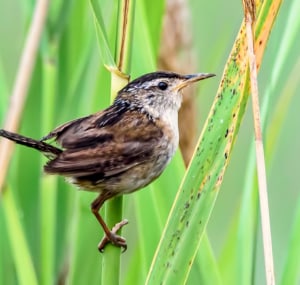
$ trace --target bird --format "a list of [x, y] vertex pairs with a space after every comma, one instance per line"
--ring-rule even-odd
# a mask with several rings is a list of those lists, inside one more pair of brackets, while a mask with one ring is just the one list
[[69, 182], [84, 190], [98, 193], [97, 197], [91, 204], [91, 210], [103, 229], [105, 234], [98, 246], [98, 251], [103, 252], [106, 245], [109, 243], [122, 248], [124, 252], [127, 248], [126, 239], [116, 233], [129, 222], [125, 220], [117, 223], [111, 230], [100, 215], [100, 209], [107, 200], [120, 195], [131, 193], [145, 187], [161, 175], [173, 156], [178, 146], [179, 139], [178, 122], [178, 114], [182, 101], [182, 89], [194, 82], [215, 76], [210, 73], [201, 73], [185, 75], [164, 71], [158, 71], [143, 75], [130, 82], [118, 92], [116, 97], [112, 104], [107, 108], [90, 115], [70, 121], [56, 128], [41, 139], [37, 140], [4, 130], [0, 128], [0, 136], [13, 141], [18, 144], [33, 148], [43, 153], [48, 159], [44, 166], [45, 173], [63, 176]]

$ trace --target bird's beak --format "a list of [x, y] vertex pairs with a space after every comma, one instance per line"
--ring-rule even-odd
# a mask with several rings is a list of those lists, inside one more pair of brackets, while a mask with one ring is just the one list
[[214, 75], [216, 74], [204, 73], [199, 73], [197, 74], [185, 75], [181, 78], [183, 79], [174, 89], [178, 91], [182, 89], [192, 83], [195, 82], [208, 78], [216, 76]]

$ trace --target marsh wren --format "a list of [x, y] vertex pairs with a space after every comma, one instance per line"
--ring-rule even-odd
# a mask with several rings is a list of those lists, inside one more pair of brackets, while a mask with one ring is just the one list
[[[160, 176], [174, 154], [178, 146], [179, 137], [178, 128], [178, 113], [182, 100], [181, 89], [192, 83], [215, 75], [203, 73], [188, 75], [181, 75], [169, 72], [153, 72], [142, 76], [134, 80], [118, 92], [117, 96], [111, 106], [104, 110], [88, 116], [70, 121], [58, 127], [39, 141], [0, 129], [0, 135], [15, 142], [38, 150], [44, 153], [49, 159], [44, 168], [46, 173], [64, 176], [70, 182], [85, 190], [99, 193], [98, 197], [91, 203], [91, 210], [104, 230], [105, 236], [97, 247], [102, 252], [105, 246], [109, 242], [126, 250], [127, 246], [125, 239], [117, 234], [118, 230], [128, 222], [125, 220], [119, 223], [110, 230], [100, 215], [99, 210], [106, 200], [116, 196], [133, 192], [144, 187]], [[54, 139], [62, 148], [57, 147], [45, 142]]]

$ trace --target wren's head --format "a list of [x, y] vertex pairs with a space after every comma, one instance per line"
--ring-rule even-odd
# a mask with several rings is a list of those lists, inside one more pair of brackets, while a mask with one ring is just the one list
[[161, 117], [166, 112], [175, 112], [177, 113], [181, 105], [182, 99], [181, 90], [185, 87], [194, 82], [214, 76], [214, 74], [209, 74], [203, 73], [188, 75], [184, 75], [168, 72], [154, 72], [152, 73], [146, 74], [132, 81], [119, 92], [116, 100], [126, 101], [129, 104], [142, 108], [154, 118]]

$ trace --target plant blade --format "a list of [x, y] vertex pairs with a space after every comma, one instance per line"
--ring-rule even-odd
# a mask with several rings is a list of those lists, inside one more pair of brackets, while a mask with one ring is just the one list
[[[176, 197], [163, 234], [147, 278], [146, 284], [157, 284], [160, 280], [164, 280], [165, 284], [184, 283], [187, 279], [188, 275], [201, 241], [202, 236], [215, 202], [232, 149], [246, 106], [249, 94], [248, 67], [248, 59], [246, 55], [246, 46], [245, 31], [242, 27], [227, 64], [221, 84], [212, 108], [207, 120], [192, 161]], [[263, 19], [272, 25], [267, 25], [268, 30], [263, 29], [264, 45], [259, 45], [261, 55], [257, 57], [260, 63], [269, 33], [280, 5], [280, 0], [275, 7], [275, 13], [270, 13], [273, 1], [266, 1], [260, 14], [265, 15], [267, 9], [269, 17]], [[256, 9], [260, 10], [261, 6]]]

